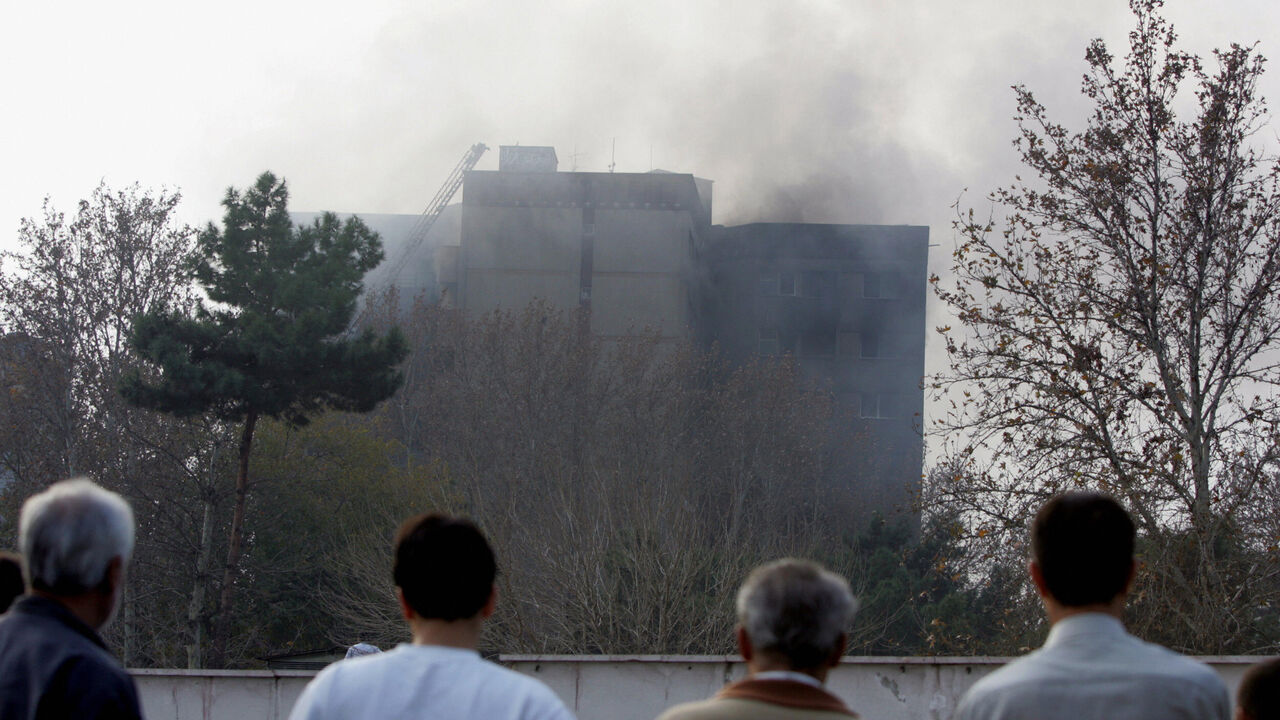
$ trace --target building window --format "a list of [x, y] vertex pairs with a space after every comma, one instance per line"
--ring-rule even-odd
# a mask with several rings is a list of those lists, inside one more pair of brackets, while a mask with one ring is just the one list
[[870, 299], [893, 299], [898, 297], [898, 274], [890, 272], [868, 272], [862, 274], [862, 297]]
[[837, 339], [837, 350], [839, 355], [849, 357], [857, 357], [860, 351], [859, 334], [850, 332], [839, 332]]
[[882, 288], [881, 275], [878, 273], [863, 273], [863, 292], [862, 294], [864, 298], [882, 298]]
[[871, 359], [883, 357], [880, 339], [878, 333], [868, 332], [859, 333], [860, 346], [859, 351], [859, 357], [867, 359]]
[[779, 284], [778, 295], [793, 296], [797, 294], [797, 286], [795, 272], [781, 272], [779, 275]]
[[803, 271], [800, 278], [800, 294], [805, 297], [821, 299], [831, 297], [834, 293], [835, 273], [828, 271]]
[[[808, 273], [798, 273], [794, 271], [766, 271], [762, 270], [759, 275], [760, 295], [771, 295], [794, 296], [804, 295], [817, 297], [819, 295], [810, 295]], [[814, 286], [820, 292], [821, 284], [815, 281]]]
[[835, 332], [830, 328], [813, 327], [803, 331], [799, 339], [798, 355], [807, 356], [832, 356], [836, 350], [837, 337]]
[[869, 393], [861, 393], [860, 398], [860, 417], [866, 419], [887, 419], [893, 417], [891, 397], [885, 394]]
[[775, 295], [779, 294], [779, 285], [780, 281], [778, 272], [773, 272], [761, 271], [759, 278], [760, 292], [761, 295]]
[[780, 346], [778, 336], [778, 331], [775, 329], [762, 329], [759, 330], [758, 345], [758, 353], [762, 356], [775, 356], [780, 354]]

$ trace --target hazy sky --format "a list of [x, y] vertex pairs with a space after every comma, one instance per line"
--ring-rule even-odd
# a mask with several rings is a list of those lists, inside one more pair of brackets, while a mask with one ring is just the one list
[[[0, 4], [0, 246], [11, 247], [20, 217], [38, 215], [44, 195], [69, 211], [99, 183], [177, 187], [184, 193], [183, 219], [196, 224], [220, 217], [219, 201], [228, 185], [245, 186], [266, 168], [289, 179], [293, 209], [380, 213], [420, 213], [470, 143], [555, 145], [562, 169], [605, 170], [615, 141], [617, 171], [673, 170], [715, 179], [716, 222], [776, 219], [930, 225], [939, 265], [951, 244], [950, 206], [966, 186], [973, 203], [1015, 173], [1012, 83], [1026, 83], [1064, 120], [1080, 116], [1079, 82], [1087, 40], [1101, 35], [1121, 55], [1132, 18], [1121, 0], [1078, 0], [1075, 4], [1018, 0], [835, 0], [457, 1], [275, 2], [271, 0], [70, 2], [3, 0]], [[1171, 0], [1166, 10], [1187, 48], [1206, 55], [1217, 45], [1260, 42], [1263, 54], [1280, 55], [1280, 6], [1268, 0]], [[1280, 97], [1280, 69], [1273, 68], [1263, 89]], [[496, 150], [479, 167], [496, 168]]]

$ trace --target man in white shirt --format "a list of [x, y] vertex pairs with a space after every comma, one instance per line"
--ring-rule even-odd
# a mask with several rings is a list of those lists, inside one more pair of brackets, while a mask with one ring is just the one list
[[494, 613], [496, 563], [491, 549], [480, 531], [469, 521], [436, 514], [413, 517], [402, 525], [395, 539], [393, 575], [399, 602], [412, 634], [412, 644], [403, 644], [390, 651], [337, 662], [324, 669], [309, 683], [291, 712], [290, 720], [313, 720], [370, 718], [429, 718], [505, 720], [573, 720], [573, 716], [549, 688], [537, 681], [482, 659], [476, 651], [484, 621]]
[[1124, 509], [1113, 499], [1098, 492], [1069, 492], [1054, 497], [1041, 508], [1032, 524], [1030, 573], [1052, 626], [1044, 646], [979, 680], [961, 699], [954, 720], [1089, 720], [1093, 718], [1230, 720], [1230, 699], [1222, 679], [1205, 665], [1129, 635], [1121, 622], [1125, 600], [1135, 574], [1133, 523]]

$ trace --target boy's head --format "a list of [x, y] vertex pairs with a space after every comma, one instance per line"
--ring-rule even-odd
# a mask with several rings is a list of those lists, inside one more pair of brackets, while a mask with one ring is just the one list
[[475, 617], [484, 607], [492, 594], [496, 570], [494, 554], [481, 532], [470, 521], [441, 514], [431, 513], [410, 518], [400, 528], [395, 538], [393, 574], [395, 584], [402, 592], [409, 607], [421, 618], [451, 621]]
[[1053, 496], [1038, 512], [1033, 522], [1031, 533], [1032, 560], [1038, 565], [1048, 594], [1062, 606], [1077, 607], [1110, 602], [1127, 589], [1134, 562], [1135, 527], [1126, 511], [1111, 497], [1094, 491], [1072, 491]]

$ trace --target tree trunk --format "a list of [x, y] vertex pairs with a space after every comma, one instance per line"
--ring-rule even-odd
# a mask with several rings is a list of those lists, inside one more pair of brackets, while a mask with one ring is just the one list
[[187, 611], [187, 621], [191, 640], [187, 647], [187, 669], [198, 669], [202, 667], [202, 661], [204, 638], [204, 616], [205, 594], [209, 576], [209, 566], [212, 550], [213, 501], [207, 497], [203, 502], [203, 512], [197, 570]]
[[247, 490], [249, 462], [257, 413], [252, 411], [247, 414], [239, 448], [239, 459], [235, 498], [227, 558], [224, 571], [212, 648], [212, 664], [216, 667], [226, 667], [226, 647], [229, 636], [235, 573], [240, 559]]
[[129, 667], [135, 664], [136, 660], [135, 635], [135, 609], [128, 582], [126, 581], [120, 591], [119, 601], [121, 606], [122, 617], [122, 628], [120, 648], [120, 662], [125, 667]]

